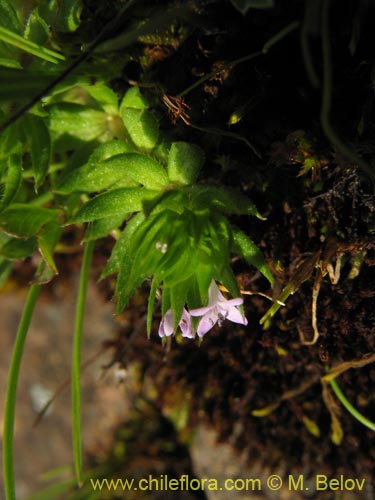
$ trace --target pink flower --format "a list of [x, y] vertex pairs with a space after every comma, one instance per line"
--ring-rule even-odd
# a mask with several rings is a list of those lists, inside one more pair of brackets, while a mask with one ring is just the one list
[[[163, 317], [160, 323], [158, 332], [160, 337], [169, 336], [174, 335], [174, 327], [173, 314], [170, 308]], [[194, 338], [194, 334], [192, 328], [191, 317], [187, 310], [184, 308], [178, 325], [182, 333], [182, 337]]]
[[202, 337], [218, 323], [220, 327], [226, 318], [227, 319], [233, 322], [245, 325], [248, 324], [247, 320], [236, 307], [244, 302], [242, 298], [236, 298], [228, 300], [221, 294], [214, 280], [212, 280], [209, 289], [209, 304], [205, 307], [194, 309], [190, 311], [191, 316], [203, 316], [198, 325], [197, 331], [198, 337]]

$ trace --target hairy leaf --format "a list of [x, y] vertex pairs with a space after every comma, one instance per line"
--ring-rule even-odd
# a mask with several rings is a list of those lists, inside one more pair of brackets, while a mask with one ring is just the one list
[[118, 228], [124, 221], [128, 214], [121, 214], [117, 216], [113, 216], [92, 221], [88, 226], [85, 235], [84, 241], [89, 241], [97, 239], [102, 238], [108, 235], [114, 230]]
[[46, 224], [53, 221], [57, 221], [59, 213], [58, 210], [54, 210], [35, 206], [27, 204], [13, 204], [12, 206], [3, 211], [0, 215], [0, 228], [5, 232], [16, 237], [27, 238], [38, 234], [42, 227]]
[[99, 219], [124, 214], [131, 212], [136, 212], [142, 210], [144, 201], [152, 199], [158, 195], [158, 191], [149, 190], [144, 188], [120, 188], [99, 195], [87, 202], [69, 222], [68, 224], [73, 224], [81, 222], [88, 222]]
[[49, 131], [43, 119], [35, 115], [29, 114], [24, 117], [23, 124], [24, 131], [30, 150], [36, 189], [38, 189], [43, 183], [48, 172], [51, 154], [51, 143]]
[[202, 150], [198, 146], [184, 142], [174, 142], [171, 146], [168, 158], [168, 174], [170, 181], [185, 185], [193, 184], [197, 179], [201, 168], [204, 162], [204, 155]]
[[246, 234], [239, 230], [233, 227], [233, 252], [237, 253], [241, 256], [250, 264], [257, 268], [268, 280], [272, 284], [274, 283], [274, 279], [262, 253], [256, 245]]
[[127, 153], [114, 156], [102, 162], [95, 164], [91, 160], [85, 165], [69, 173], [61, 182], [56, 191], [64, 194], [76, 191], [83, 192], [93, 192], [100, 191], [119, 184], [132, 185], [132, 181], [151, 189], [159, 189], [168, 185], [168, 179], [164, 168], [154, 160], [148, 156], [138, 153]]
[[155, 147], [158, 139], [159, 128], [157, 119], [155, 117], [152, 113], [144, 109], [127, 108], [124, 107], [121, 111], [121, 117], [130, 136], [135, 145], [140, 148], [149, 150]]
[[0, 161], [0, 173], [1, 177], [0, 192], [0, 212], [9, 206], [16, 195], [22, 180], [22, 160], [21, 147], [19, 144], [18, 150], [19, 151], [9, 155], [8, 158]]
[[252, 215], [257, 217], [263, 219], [254, 204], [247, 197], [236, 191], [225, 188], [215, 186], [203, 185], [198, 185], [191, 188], [192, 206], [198, 208], [198, 209], [215, 207], [224, 212], [228, 213], [239, 214], [237, 215], [245, 214]]

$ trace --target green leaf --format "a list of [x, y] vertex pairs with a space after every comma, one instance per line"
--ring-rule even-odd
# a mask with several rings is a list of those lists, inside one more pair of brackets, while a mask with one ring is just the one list
[[116, 93], [109, 87], [102, 82], [97, 83], [86, 87], [86, 89], [93, 99], [98, 102], [105, 111], [110, 114], [117, 114], [118, 108], [118, 98]]
[[107, 132], [107, 114], [102, 111], [94, 109], [74, 103], [61, 103], [59, 104], [54, 104], [48, 107], [49, 113], [49, 125], [52, 137], [55, 142], [55, 148], [59, 151], [74, 149], [82, 144], [82, 142], [87, 142], [95, 140]]
[[87, 164], [71, 172], [63, 178], [62, 183], [57, 187], [57, 192], [67, 194], [75, 191], [84, 192], [94, 192], [103, 190], [119, 184], [131, 186], [133, 181], [150, 189], [160, 189], [168, 185], [168, 180], [165, 169], [153, 159], [148, 156], [138, 153], [126, 153], [111, 157], [103, 162], [93, 164], [91, 157]]
[[53, 258], [53, 253], [56, 245], [59, 240], [62, 233], [62, 227], [55, 222], [45, 224], [38, 235], [38, 244], [39, 250], [45, 261], [48, 267], [51, 271], [53, 275], [58, 274], [57, 268]]
[[[222, 269], [220, 274], [213, 277], [218, 281], [222, 283], [228, 290], [230, 294], [234, 297], [240, 297], [241, 293], [235, 276], [230, 266], [228, 265]], [[243, 312], [242, 305], [238, 308]]]
[[89, 241], [94, 240], [105, 237], [110, 234], [110, 232], [118, 228], [124, 221], [128, 214], [121, 214], [117, 216], [113, 216], [92, 221], [88, 226], [85, 234], [84, 241]]
[[20, 239], [12, 238], [0, 248], [0, 255], [10, 260], [24, 259], [34, 253], [37, 249], [37, 244], [36, 239], [37, 238], [33, 237], [28, 239]]
[[112, 251], [111, 255], [102, 273], [101, 278], [102, 279], [114, 273], [119, 272], [121, 263], [124, 259], [125, 253], [127, 256], [129, 251], [130, 245], [130, 241], [133, 234], [138, 227], [144, 220], [144, 214], [141, 212], [132, 217], [132, 218], [126, 225], [125, 229], [122, 232]]
[[47, 175], [49, 169], [51, 154], [51, 141], [48, 129], [43, 119], [35, 115], [29, 114], [24, 117], [23, 123], [24, 133], [27, 138], [30, 150], [36, 189], [38, 189], [43, 183]]
[[81, 14], [83, 8], [83, 4], [82, 0], [59, 0], [55, 1], [56, 25], [57, 30], [63, 32], [70, 32], [74, 31], [79, 27]]
[[148, 299], [147, 323], [147, 332], [148, 338], [149, 338], [151, 334], [152, 320], [155, 300], [158, 287], [160, 285], [161, 281], [155, 276], [152, 281]]
[[173, 315], [174, 331], [177, 331], [178, 324], [181, 318], [182, 312], [187, 300], [187, 287], [188, 281], [184, 279], [184, 281], [177, 283], [172, 287], [170, 289], [171, 307]]
[[26, 22], [24, 33], [25, 38], [35, 43], [40, 45], [44, 45], [48, 41], [49, 35], [49, 29], [48, 25], [43, 18], [40, 17], [38, 10], [38, 8], [34, 8], [30, 14]]
[[20, 24], [14, 2], [13, 0], [0, 0], [0, 25], [5, 27], [14, 32], [20, 34], [21, 32], [20, 28]]
[[19, 145], [17, 153], [10, 154], [7, 159], [0, 160], [0, 172], [1, 176], [0, 195], [0, 212], [9, 206], [16, 195], [22, 180], [22, 157], [20, 143]]
[[[7, 160], [10, 154], [20, 152], [20, 142], [23, 143], [24, 139], [22, 130], [20, 130], [19, 122], [12, 125], [0, 134], [0, 160], [5, 159]], [[0, 111], [0, 118], [1, 122], [6, 119]]]
[[170, 181], [185, 185], [194, 184], [198, 177], [201, 168], [204, 162], [204, 155], [202, 149], [195, 145], [184, 142], [174, 142], [171, 146], [168, 159], [168, 174]]
[[120, 106], [120, 114], [126, 108], [133, 108], [141, 110], [149, 108], [149, 104], [145, 97], [142, 94], [139, 87], [132, 87], [128, 89], [124, 96]]
[[215, 207], [226, 213], [231, 213], [240, 215], [244, 214], [256, 216], [261, 219], [263, 219], [254, 204], [245, 196], [240, 193], [230, 189], [206, 185], [198, 185], [192, 187], [190, 191], [192, 196], [192, 207], [195, 207], [199, 209]]
[[126, 108], [121, 109], [121, 116], [128, 132], [132, 140], [138, 148], [150, 150], [155, 147], [158, 139], [159, 128], [157, 119], [155, 117], [152, 113], [144, 109]]
[[233, 243], [233, 252], [237, 253], [241, 256], [250, 264], [257, 268], [268, 280], [272, 284], [274, 283], [274, 279], [262, 253], [256, 245], [246, 234], [239, 230], [235, 228], [232, 229], [234, 242]]
[[253, 8], [258, 9], [266, 9], [273, 8], [274, 6], [274, 0], [230, 0], [234, 7], [240, 12], [245, 15], [249, 9]]
[[85, 204], [69, 222], [68, 224], [73, 224], [83, 222], [89, 222], [98, 219], [115, 216], [132, 212], [136, 212], [142, 210], [144, 201], [152, 199], [158, 195], [158, 191], [154, 191], [143, 188], [122, 188], [110, 191], [97, 196]]
[[8, 208], [0, 214], [0, 228], [5, 232], [16, 237], [27, 238], [38, 234], [42, 227], [49, 222], [56, 221], [59, 213], [58, 210], [54, 210], [30, 205], [31, 204], [14, 204], [9, 208]]
[[114, 156], [125, 153], [135, 152], [134, 146], [127, 142], [119, 140], [110, 140], [98, 146], [92, 153], [89, 158], [88, 163], [93, 164], [97, 163], [102, 162]]

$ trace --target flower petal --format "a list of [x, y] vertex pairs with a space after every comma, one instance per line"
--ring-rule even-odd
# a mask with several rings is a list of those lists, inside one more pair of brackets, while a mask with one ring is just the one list
[[170, 336], [175, 333], [174, 332], [173, 318], [173, 314], [171, 309], [169, 309], [163, 317], [160, 323], [158, 332], [160, 337], [169, 336]]
[[239, 324], [247, 325], [248, 323], [247, 319], [243, 316], [239, 310], [234, 307], [233, 307], [226, 309], [227, 315], [226, 314], [226, 319]]
[[182, 314], [179, 324], [182, 334], [183, 337], [190, 338], [194, 338], [194, 333], [192, 328], [191, 317], [189, 313], [187, 312], [185, 308], [184, 307]]
[[206, 333], [214, 327], [218, 320], [219, 319], [217, 314], [216, 311], [211, 311], [209, 312], [203, 316], [198, 325], [197, 332], [197, 333], [199, 337], [203, 337]]
[[210, 305], [208, 306], [194, 309], [190, 310], [190, 315], [195, 317], [196, 316], [202, 316], [210, 312], [215, 306], [215, 305], [210, 306]]
[[240, 298], [236, 298], [228, 300], [225, 301], [225, 306], [235, 306], [242, 305], [243, 303], [243, 299], [239, 297]]

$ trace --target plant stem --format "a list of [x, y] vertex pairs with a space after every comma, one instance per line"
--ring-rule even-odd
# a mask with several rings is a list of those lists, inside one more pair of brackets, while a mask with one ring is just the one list
[[330, 0], [324, 0], [322, 6], [322, 43], [323, 65], [323, 88], [321, 112], [321, 123], [323, 131], [329, 140], [336, 148], [340, 152], [348, 159], [358, 166], [371, 180], [375, 188], [375, 172], [373, 167], [364, 160], [346, 144], [341, 139], [332, 126], [330, 119], [332, 92], [332, 63], [330, 39], [329, 18], [330, 4]]
[[89, 273], [94, 247], [94, 241], [88, 241], [85, 246], [81, 270], [76, 311], [73, 342], [72, 363], [72, 405], [73, 443], [73, 449], [75, 468], [77, 481], [79, 488], [82, 484], [82, 441], [81, 418], [81, 393], [80, 382], [81, 360], [81, 349], [83, 329], [84, 311], [87, 292]]
[[[41, 284], [33, 284], [30, 288], [23, 311], [17, 333], [10, 365], [5, 403], [3, 437], [3, 463], [4, 481], [6, 500], [15, 500], [15, 488], [13, 448], [15, 411], [18, 381], [20, 369], [26, 337], [34, 310], [41, 288]], [[36, 272], [37, 276], [42, 269], [43, 263], [41, 263]]]
[[36, 56], [47, 61], [52, 63], [57, 64], [61, 61], [64, 61], [65, 59], [64, 55], [39, 45], [3, 27], [0, 27], [0, 40], [7, 43]]
[[375, 423], [369, 420], [355, 409], [343, 393], [337, 383], [333, 378], [329, 382], [333, 390], [338, 398], [342, 404], [348, 411], [351, 415], [363, 425], [369, 428], [370, 430], [375, 431]]

